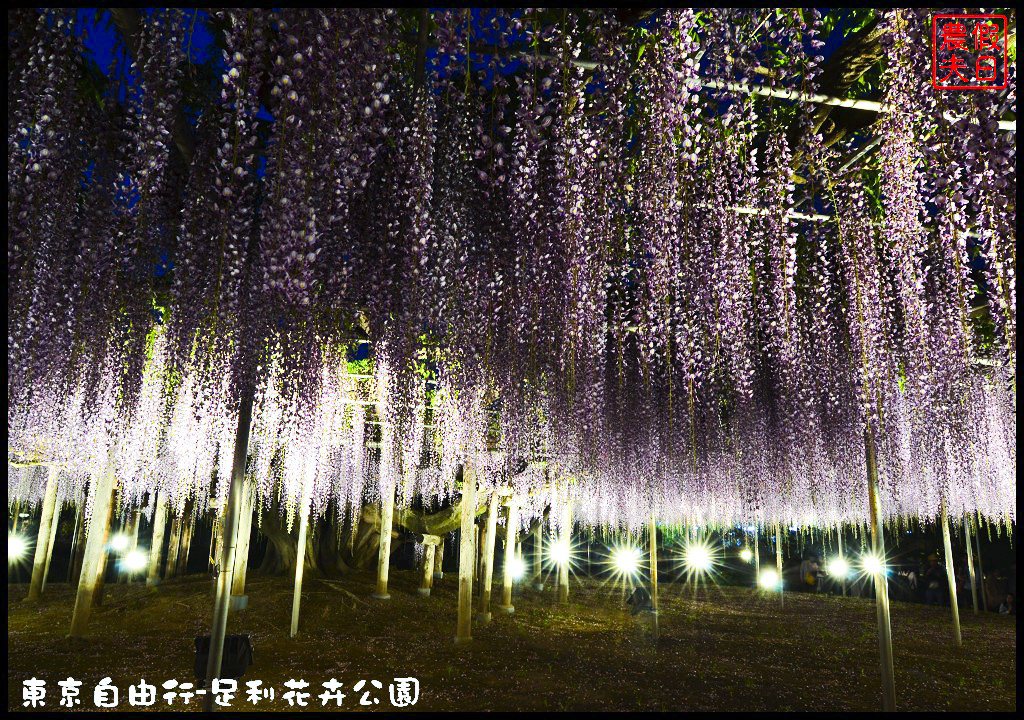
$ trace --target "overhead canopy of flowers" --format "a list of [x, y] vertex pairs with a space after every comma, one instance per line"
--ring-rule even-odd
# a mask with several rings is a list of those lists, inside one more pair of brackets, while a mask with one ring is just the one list
[[[199, 78], [189, 51], [198, 14], [163, 9], [115, 17], [125, 46], [110, 69], [88, 65], [79, 13], [25, 8], [8, 12], [8, 458], [60, 464], [69, 498], [113, 461], [127, 504], [159, 489], [180, 506], [191, 496], [202, 506], [227, 493], [240, 401], [255, 394], [248, 471], [263, 503], [343, 514], [383, 492], [398, 492], [399, 503], [438, 503], [458, 492], [457, 467], [469, 463], [484, 487], [510, 485], [526, 497], [525, 523], [565, 480], [582, 524], [638, 526], [655, 514], [664, 523], [794, 522], [828, 524], [867, 517], [865, 436], [876, 444], [883, 511], [889, 519], [975, 512], [1003, 521], [1015, 521], [1015, 135], [997, 124], [1016, 105], [1013, 67], [1005, 91], [946, 93], [931, 90], [930, 13], [899, 10], [876, 19], [882, 58], [881, 111], [863, 132], [828, 138], [811, 95], [822, 77], [823, 18], [815, 10], [665, 10], [637, 19], [602, 11], [289, 9], [224, 10], [199, 18], [216, 36], [215, 77]], [[9, 479], [12, 497], [40, 494], [37, 473]], [[794, 100], [767, 98], [749, 88], [794, 89]], [[370, 362], [351, 362], [359, 342], [371, 344]]]

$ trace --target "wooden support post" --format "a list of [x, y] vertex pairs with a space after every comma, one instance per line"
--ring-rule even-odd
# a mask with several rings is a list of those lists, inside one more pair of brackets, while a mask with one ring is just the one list
[[971, 588], [972, 602], [974, 614], [978, 615], [979, 609], [978, 596], [972, 549], [972, 523], [970, 515], [965, 515], [964, 521], [964, 525], [966, 545], [966, 551], [969, 577]]
[[54, 514], [52, 518], [51, 526], [41, 587], [41, 592], [45, 592], [53, 552], [62, 508], [62, 503], [58, 502], [55, 505]]
[[783, 570], [782, 547], [782, 542], [781, 523], [776, 523], [776, 568], [778, 576], [778, 587], [780, 602], [784, 604], [784, 591]]
[[942, 498], [940, 510], [945, 558], [947, 580], [949, 588], [951, 613], [952, 613], [954, 643], [957, 648], [962, 647], [962, 640], [958, 608], [958, 602], [950, 534], [945, 500]]
[[473, 578], [474, 582], [479, 582], [480, 575], [481, 557], [480, 527], [479, 523], [474, 522], [473, 545], [474, 560], [473, 567]]
[[434, 579], [439, 580], [443, 579], [443, 562], [444, 554], [445, 540], [443, 537], [433, 549], [434, 553], [433, 565]]
[[244, 496], [242, 513], [239, 523], [238, 534], [236, 540], [236, 549], [230, 605], [230, 610], [241, 610], [247, 607], [248, 598], [245, 592], [245, 585], [247, 573], [247, 567], [254, 509], [254, 489], [250, 483], [246, 483], [243, 490]]
[[217, 590], [214, 605], [210, 647], [205, 677], [205, 686], [208, 690], [204, 702], [204, 709], [208, 712], [213, 711], [216, 694], [210, 691], [213, 679], [220, 677], [224, 642], [228, 617], [236, 547], [235, 543], [241, 508], [242, 491], [247, 460], [254, 391], [254, 387], [251, 380], [242, 387], [234, 451], [231, 483], [225, 512], [227, 541], [224, 545], [217, 582]]
[[490, 606], [494, 560], [494, 551], [496, 536], [496, 527], [499, 504], [499, 497], [497, 491], [492, 491], [490, 495], [483, 546], [483, 561], [480, 602], [478, 614], [478, 620], [483, 623], [491, 622], [492, 615], [490, 611]]
[[424, 535], [423, 546], [423, 563], [421, 581], [420, 585], [418, 589], [418, 594], [425, 596], [430, 595], [435, 574], [435, 549], [443, 544], [441, 536], [428, 535]]
[[373, 597], [380, 600], [389, 600], [390, 596], [388, 592], [388, 580], [390, 556], [395, 489], [389, 482], [381, 491], [381, 522], [378, 564], [377, 585]]
[[651, 519], [649, 525], [649, 564], [653, 633], [654, 639], [658, 640], [658, 570], [656, 518], [652, 511]]
[[83, 499], [82, 503], [76, 507], [76, 512], [75, 527], [72, 538], [70, 552], [68, 572], [68, 581], [70, 585], [78, 583], [81, 575], [81, 568], [84, 558], [84, 548], [85, 544], [83, 540], [86, 534], [86, 521], [83, 509], [86, 500]]
[[46, 487], [41, 507], [40, 520], [35, 549], [33, 567], [28, 594], [25, 601], [37, 601], [41, 594], [44, 574], [50, 549], [51, 528], [56, 526], [55, 512], [57, 495], [57, 480], [58, 472], [56, 467], [50, 466], [46, 468], [47, 476]]
[[758, 586], [760, 577], [759, 542], [759, 528], [755, 525], [753, 542], [754, 550], [754, 564], [755, 568], [754, 579], [754, 584], [755, 590]]
[[[295, 575], [294, 580], [293, 598], [290, 631], [290, 637], [295, 637], [298, 627], [300, 604], [306, 552], [306, 544], [308, 529], [308, 518], [310, 510], [311, 488], [311, 482], [307, 482], [302, 495], [299, 509], [300, 517]], [[386, 592], [387, 575], [385, 571], [384, 580], [384, 588]]]
[[92, 509], [92, 521], [85, 545], [85, 552], [79, 579], [69, 636], [73, 638], [83, 637], [86, 631], [96, 592], [98, 574], [105, 569], [106, 551], [112, 505], [117, 456], [117, 441], [111, 444], [108, 454], [107, 468], [94, 483], [95, 491]]
[[978, 566], [978, 573], [981, 601], [983, 611], [988, 612], [987, 599], [987, 592], [985, 584], [985, 577], [983, 567], [980, 539], [982, 529], [979, 522], [979, 527], [974, 535], [977, 554]]
[[571, 508], [568, 490], [568, 484], [564, 488], [564, 498], [562, 508], [562, 524], [559, 542], [565, 549], [567, 557], [558, 566], [558, 589], [559, 603], [568, 603], [569, 585], [569, 571], [572, 529], [572, 519]]
[[[138, 546], [138, 535], [140, 524], [141, 508], [136, 508], [132, 511], [131, 520], [126, 533], [129, 541], [129, 545], [122, 556], [122, 560], [127, 557], [130, 553], [135, 552]], [[130, 583], [132, 578], [132, 572], [123, 567], [123, 562], [118, 569], [118, 582], [125, 582]]]
[[21, 506], [22, 504], [20, 500], [14, 502], [13, 521], [10, 531], [12, 535], [17, 533], [20, 518]]
[[541, 514], [534, 529], [533, 569], [534, 583], [534, 589], [538, 591], [543, 591], [544, 587], [543, 580], [543, 528], [544, 518]]
[[[838, 555], [840, 560], [845, 564], [845, 560], [843, 547], [841, 526], [837, 525], [836, 532], [837, 532], [838, 550]], [[840, 580], [842, 591], [844, 598], [847, 594], [846, 575], [845, 573]]]
[[109, 507], [106, 525], [107, 531], [106, 535], [107, 539], [104, 549], [104, 554], [98, 574], [96, 584], [96, 588], [94, 594], [93, 605], [97, 607], [102, 606], [105, 593], [105, 581], [111, 555], [109, 548], [111, 537], [110, 529], [113, 525], [114, 509], [118, 501], [116, 488]]
[[182, 529], [182, 516], [180, 512], [173, 517], [171, 526], [167, 560], [163, 576], [165, 580], [174, 577], [177, 565], [179, 546], [180, 548]]
[[188, 563], [191, 540], [193, 536], [195, 521], [194, 513], [190, 510], [182, 524], [182, 538], [179, 545], [179, 549], [177, 561], [176, 574], [183, 576], [188, 574]]
[[516, 539], [519, 521], [518, 516], [518, 504], [514, 497], [509, 500], [507, 508], [506, 531], [506, 537], [503, 564], [503, 582], [502, 601], [498, 607], [505, 613], [514, 613], [514, 607], [512, 603], [512, 588], [514, 580], [513, 573], [515, 567], [519, 562], [516, 549], [517, 545]]
[[876, 594], [876, 607], [883, 699], [883, 711], [895, 711], [896, 707], [890, 618], [886, 576], [884, 564], [885, 560], [885, 552], [880, 499], [878, 491], [878, 476], [874, 440], [870, 427], [865, 429], [865, 451], [868, 482], [868, 493], [873, 553], [882, 565], [881, 571], [875, 574], [874, 579]]
[[475, 553], [473, 539], [475, 525], [474, 521], [476, 504], [475, 489], [475, 475], [467, 462], [463, 469], [462, 497], [460, 511], [460, 521], [459, 594], [457, 629], [455, 640], [456, 645], [471, 642], [473, 569], [475, 564]]
[[153, 587], [160, 582], [161, 561], [168, 510], [167, 498], [164, 492], [159, 492], [156, 499], [156, 507], [155, 507], [148, 568], [146, 582], [147, 587]]

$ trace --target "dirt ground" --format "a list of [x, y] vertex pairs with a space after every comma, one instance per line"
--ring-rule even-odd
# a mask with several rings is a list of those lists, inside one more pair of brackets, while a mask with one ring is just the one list
[[[420, 696], [410, 710], [604, 710], [871, 711], [881, 706], [874, 604], [867, 599], [786, 593], [784, 599], [737, 587], [694, 588], [680, 584], [662, 584], [658, 640], [625, 609], [622, 591], [596, 581], [573, 579], [569, 605], [559, 606], [553, 586], [544, 591], [516, 590], [514, 615], [498, 614], [486, 626], [475, 622], [470, 646], [454, 646], [458, 577], [448, 573], [428, 599], [416, 595], [417, 575], [393, 570], [390, 602], [371, 599], [374, 578], [368, 572], [326, 582], [310, 576], [305, 580], [299, 635], [290, 639], [291, 581], [283, 577], [255, 577], [249, 584], [250, 608], [231, 615], [228, 632], [251, 634], [255, 660], [239, 684], [242, 690], [230, 706], [237, 710], [321, 710], [322, 683], [336, 677], [345, 695], [340, 709], [393, 709], [388, 687], [398, 677], [416, 677]], [[58, 682], [70, 676], [82, 681], [80, 709], [93, 709], [93, 687], [107, 675], [120, 690], [119, 710], [142, 710], [128, 703], [128, 687], [143, 678], [158, 689], [153, 710], [198, 709], [198, 698], [168, 706], [161, 697], [163, 681], [193, 682], [194, 636], [209, 633], [212, 602], [210, 579], [195, 576], [166, 582], [153, 592], [139, 585], [108, 585], [105, 605], [93, 612], [88, 641], [75, 644], [66, 639], [74, 598], [69, 586], [54, 583], [35, 607], [24, 604], [25, 585], [8, 588], [8, 710], [22, 710], [23, 680], [34, 677], [46, 680], [45, 710], [61, 710]], [[1016, 707], [1016, 618], [961, 610], [963, 649], [953, 649], [949, 609], [893, 602], [892, 625], [898, 710], [1014, 711]], [[289, 679], [305, 679], [310, 695], [306, 708], [292, 707], [282, 697]], [[275, 688], [275, 699], [252, 704], [245, 698], [243, 682], [256, 679]], [[362, 692], [352, 687], [366, 679]]]

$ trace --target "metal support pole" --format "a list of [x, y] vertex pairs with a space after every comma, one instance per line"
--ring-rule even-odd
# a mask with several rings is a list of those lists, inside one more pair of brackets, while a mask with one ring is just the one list
[[891, 631], [887, 585], [884, 562], [885, 553], [880, 500], [878, 492], [878, 478], [874, 440], [869, 426], [865, 431], [865, 451], [868, 480], [868, 494], [873, 552], [881, 564], [881, 569], [874, 577], [876, 596], [876, 608], [883, 697], [883, 711], [896, 711]]
[[205, 711], [213, 711], [215, 694], [211, 692], [213, 679], [220, 677], [223, 649], [226, 632], [236, 548], [237, 529], [239, 521], [252, 415], [254, 388], [251, 381], [243, 385], [235, 443], [231, 482], [225, 516], [225, 540], [217, 580], [217, 589], [214, 607], [211, 638], [205, 682], [207, 693], [204, 700]]

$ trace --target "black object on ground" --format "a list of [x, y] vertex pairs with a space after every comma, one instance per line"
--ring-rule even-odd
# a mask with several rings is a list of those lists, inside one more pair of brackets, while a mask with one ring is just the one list
[[[227, 635], [225, 638], [219, 677], [235, 679], [241, 678], [247, 668], [253, 662], [253, 649], [250, 635]], [[211, 639], [209, 635], [195, 637], [195, 665], [194, 669], [196, 678], [200, 680], [205, 680], [210, 648]]]

